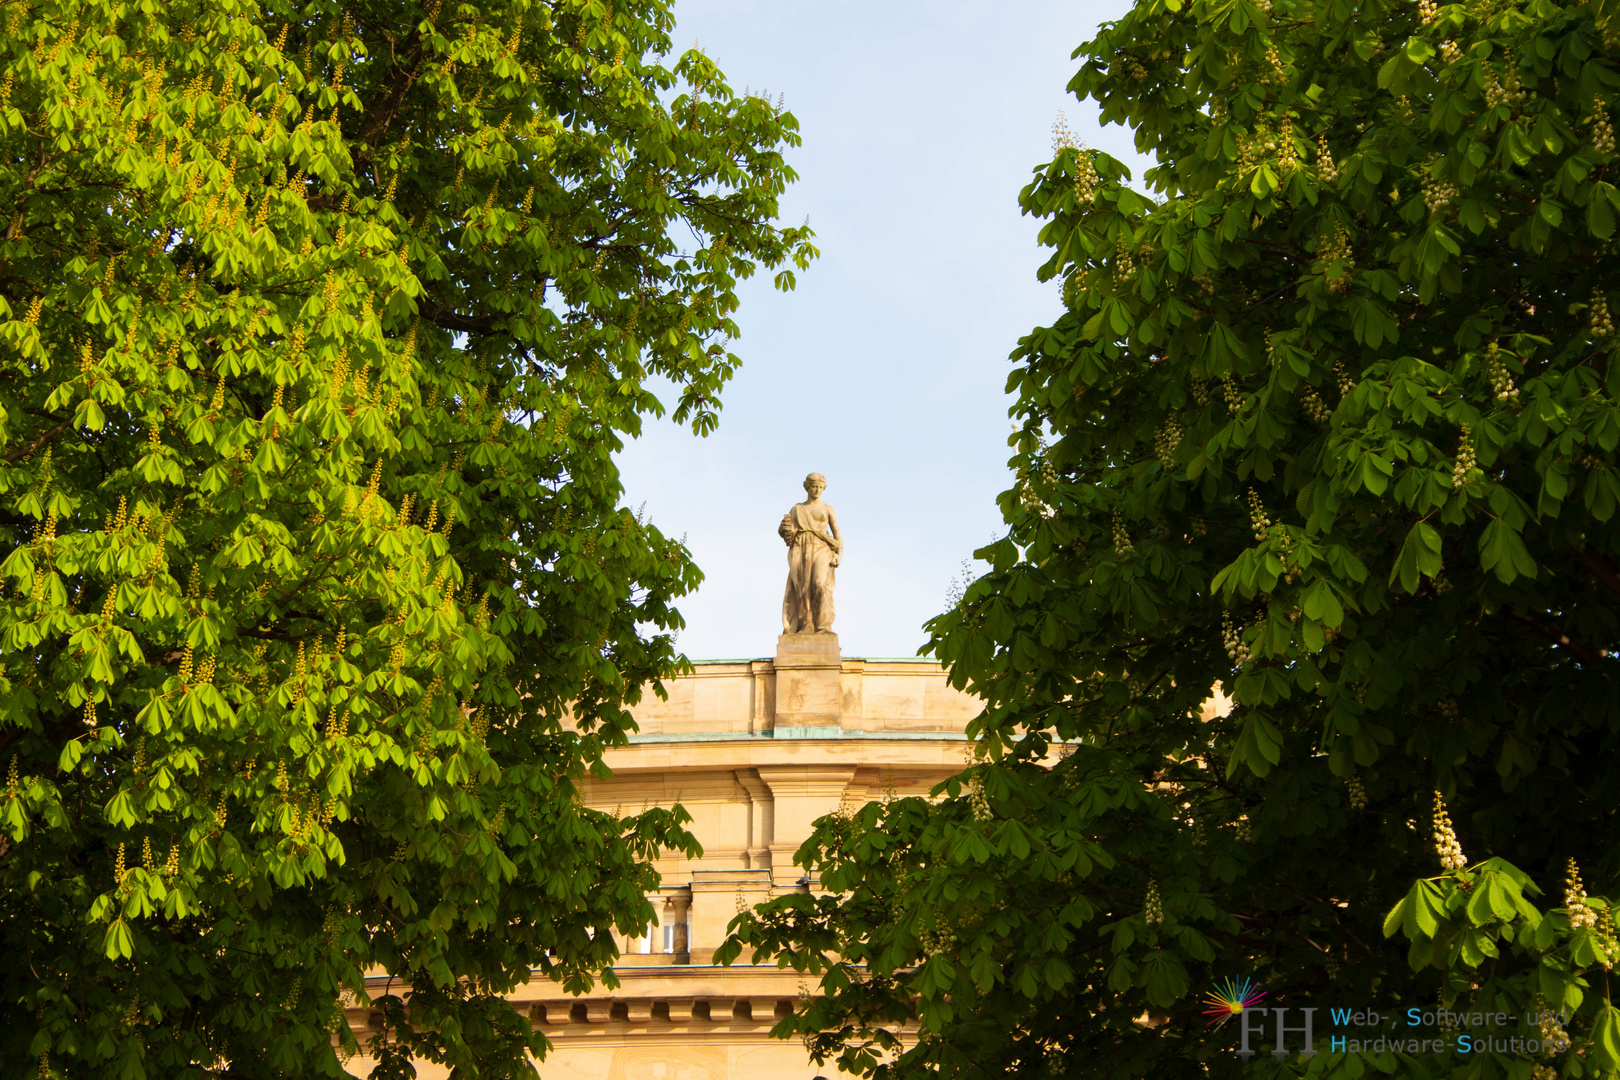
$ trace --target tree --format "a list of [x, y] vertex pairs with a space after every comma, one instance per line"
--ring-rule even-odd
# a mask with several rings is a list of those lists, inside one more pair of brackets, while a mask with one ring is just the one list
[[[739, 922], [732, 948], [822, 974], [822, 993], [784, 1025], [845, 1066], [889, 1077], [934, 1076], [1613, 1076], [1620, 1067], [1620, 1013], [1608, 1001], [1616, 938], [1610, 897], [1620, 868], [1613, 795], [1620, 728], [1617, 341], [1609, 310], [1616, 284], [1613, 94], [1620, 35], [1616, 4], [1146, 0], [1085, 45], [1071, 89], [1135, 131], [1151, 195], [1130, 188], [1118, 161], [1074, 146], [1066, 131], [1021, 197], [1053, 252], [1040, 277], [1061, 281], [1064, 311], [1014, 352], [1016, 486], [1000, 499], [1009, 534], [978, 553], [992, 568], [930, 626], [936, 653], [987, 706], [971, 730], [979, 756], [935, 804], [904, 799], [824, 821], [799, 854], [830, 894], [786, 898]], [[1318, 1056], [1272, 1058], [1273, 1021], [1252, 1065], [1237, 1058], [1239, 1024], [1207, 1028], [1199, 998], [1230, 980], [1254, 979], [1270, 1006], [1317, 1007]], [[1445, 1047], [1339, 1048], [1332, 1036], [1441, 1039]], [[1441, 1024], [1434, 1008], [1512, 1014], [1514, 1022]], [[1380, 1012], [1382, 1030], [1342, 1026], [1332, 1006]], [[915, 1015], [921, 1039], [898, 1043], [899, 1024]], [[1397, 1027], [1418, 1004], [1431, 1022]], [[1203, 712], [1218, 688], [1233, 705]]]
[[5, 6], [0, 104], [0, 493], [0, 766], [0, 946], [7, 975], [0, 1011], [0, 1072], [60, 1077], [341, 1075], [337, 1054], [356, 1050], [340, 1005], [366, 1004], [363, 973], [383, 972], [412, 989], [369, 1002], [384, 1015], [380, 1076], [411, 1076], [413, 1058], [449, 1064], [458, 1076], [528, 1076], [546, 1041], [500, 995], [535, 972], [580, 988], [612, 977], [613, 936], [648, 923], [655, 850], [695, 846], [679, 809], [608, 815], [582, 807], [576, 785], [627, 732], [640, 686], [675, 671], [673, 602], [700, 578], [685, 549], [624, 508], [613, 454], [661, 404], [647, 387], [655, 375], [677, 387], [675, 418], [706, 434], [733, 366], [737, 281], [766, 265], [785, 289], [814, 254], [808, 229], [774, 224], [797, 123], [761, 97], [736, 95], [701, 52], [670, 56], [671, 8], [664, 0], [398, 4], [48, 1]]

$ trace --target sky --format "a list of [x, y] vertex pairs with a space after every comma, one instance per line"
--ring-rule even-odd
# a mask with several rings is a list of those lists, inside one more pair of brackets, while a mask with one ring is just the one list
[[1077, 138], [1126, 162], [1139, 181], [1144, 164], [1126, 128], [1099, 126], [1095, 109], [1064, 90], [1079, 64], [1069, 54], [1128, 3], [1027, 0], [1019, 4], [822, 0], [677, 0], [675, 41], [683, 48], [697, 41], [734, 87], [783, 95], [805, 141], [787, 159], [800, 176], [782, 201], [783, 223], [810, 222], [821, 254], [790, 293], [776, 292], [764, 271], [743, 286], [734, 351], [744, 363], [724, 392], [719, 431], [701, 439], [667, 421], [654, 422], [618, 456], [629, 507], [641, 506], [664, 533], [685, 539], [706, 580], [678, 605], [687, 623], [677, 647], [693, 660], [770, 656], [780, 630], [787, 550], [775, 530], [811, 471], [822, 472], [847, 545], [837, 576], [835, 628], [845, 657], [915, 656], [928, 639], [922, 624], [942, 610], [964, 561], [1001, 531], [997, 495], [1010, 485], [1008, 355], [1022, 336], [1060, 312], [1056, 285], [1035, 279], [1048, 252], [1037, 244], [1038, 222], [1021, 214], [1016, 198], [1036, 165], [1050, 160], [1052, 123], [1063, 109]]

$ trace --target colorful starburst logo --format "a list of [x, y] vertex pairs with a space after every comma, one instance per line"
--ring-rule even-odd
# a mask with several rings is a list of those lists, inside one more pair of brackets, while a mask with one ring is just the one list
[[1214, 990], [1205, 995], [1207, 1006], [1204, 1011], [1208, 1018], [1207, 1023], [1218, 1026], [1256, 1004], [1265, 996], [1265, 992], [1261, 990], [1248, 978], [1238, 979], [1229, 978]]

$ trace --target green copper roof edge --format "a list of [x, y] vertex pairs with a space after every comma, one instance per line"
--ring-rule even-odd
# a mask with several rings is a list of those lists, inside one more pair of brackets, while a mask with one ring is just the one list
[[[877, 657], [843, 656], [842, 661], [898, 663], [939, 664], [938, 660], [931, 657]], [[748, 664], [758, 662], [773, 662], [774, 657], [765, 657], [702, 659], [688, 659], [692, 665]]]
[[696, 732], [653, 735], [631, 735], [627, 737], [631, 745], [641, 744], [811, 739], [852, 739], [922, 741], [963, 741], [966, 737], [959, 731], [888, 732], [882, 731], [871, 732], [818, 726], [814, 727], [784, 727], [778, 732]]
[[916, 663], [939, 664], [938, 660], [932, 657], [924, 657], [912, 656], [910, 657], [844, 657], [848, 660], [859, 660], [864, 662], [905, 663]]

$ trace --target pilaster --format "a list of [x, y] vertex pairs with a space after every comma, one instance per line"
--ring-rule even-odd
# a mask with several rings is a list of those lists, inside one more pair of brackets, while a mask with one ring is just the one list
[[[771, 791], [774, 817], [773, 835], [792, 839], [785, 841], [795, 848], [813, 832], [813, 822], [838, 808], [856, 771], [855, 764], [761, 765], [755, 770]], [[781, 865], [772, 864], [771, 882], [778, 888], [794, 886], [805, 871], [784, 861]]]
[[748, 797], [748, 833], [743, 854], [745, 868], [769, 870], [772, 865], [772, 848], [774, 816], [770, 791], [754, 769], [735, 770], [735, 778]]

